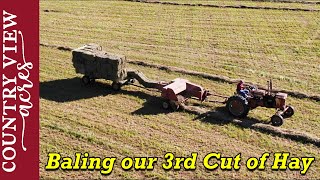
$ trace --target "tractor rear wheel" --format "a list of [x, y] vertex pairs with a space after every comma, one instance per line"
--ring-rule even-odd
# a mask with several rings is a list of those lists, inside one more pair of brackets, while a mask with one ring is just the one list
[[248, 113], [250, 108], [248, 106], [248, 101], [244, 97], [237, 95], [236, 95], [229, 98], [226, 103], [226, 107], [229, 113], [234, 116], [237, 117], [246, 117]]
[[280, 115], [276, 115], [278, 114], [274, 115], [271, 117], [271, 122], [273, 126], [277, 126], [277, 127], [282, 125], [284, 120], [283, 121], [283, 117]]
[[288, 118], [294, 115], [294, 108], [292, 106], [288, 106], [286, 110], [286, 111], [283, 112], [283, 116], [284, 118]]
[[82, 84], [87, 85], [90, 83], [90, 79], [88, 75], [87, 77], [86, 75], [82, 77], [81, 80]]

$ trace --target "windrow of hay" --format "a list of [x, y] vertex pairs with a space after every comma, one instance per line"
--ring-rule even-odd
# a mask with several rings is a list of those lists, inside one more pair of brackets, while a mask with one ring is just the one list
[[52, 48], [55, 48], [59, 50], [66, 51], [71, 51], [75, 48], [68, 47], [66, 46], [62, 46], [52, 45], [44, 43], [40, 43], [40, 46]]
[[225, 8], [244, 9], [258, 9], [271, 10], [275, 10], [292, 11], [320, 11], [320, 10], [314, 9], [293, 8], [279, 7], [261, 7], [255, 6], [237, 5], [216, 5], [210, 4], [192, 3], [186, 3], [168, 2], [144, 0], [123, 0], [125, 1], [142, 3], [146, 3], [159, 4], [167, 5], [186, 6], [195, 6], [206, 7], [221, 8]]
[[262, 123], [258, 123], [254, 121], [249, 119], [245, 119], [241, 120], [230, 117], [230, 115], [221, 111], [210, 111], [203, 108], [196, 107], [192, 106], [182, 106], [183, 110], [189, 113], [192, 113], [197, 115], [200, 117], [209, 119], [213, 119], [216, 121], [220, 121], [220, 123], [232, 123], [244, 128], [248, 128], [256, 130], [276, 136], [283, 137], [291, 140], [298, 141], [304, 143], [308, 143], [313, 144], [318, 147], [320, 147], [320, 138], [301, 132], [291, 130], [272, 126], [272, 125]]
[[[175, 72], [188, 75], [196, 76], [215, 81], [223, 82], [231, 84], [237, 83], [241, 80], [237, 79], [232, 79], [228, 77], [224, 76], [216, 75], [188, 70], [187, 70], [180, 68], [175, 67], [149, 63], [137, 60], [129, 60], [128, 58], [128, 63], [146, 67], [155, 68], [160, 70], [164, 70], [170, 72]], [[278, 89], [273, 89], [274, 92], [279, 92], [286, 93], [291, 96], [296, 98], [303, 99], [307, 99], [314, 100], [318, 102], [320, 102], [320, 96], [318, 95], [309, 95], [301, 92], [293, 91]], [[55, 48], [59, 50], [68, 51], [72, 51], [74, 48], [63, 46], [51, 45], [43, 43], [40, 43], [40, 46]], [[256, 83], [246, 81], [247, 84], [252, 84], [256, 85], [259, 89], [267, 90], [264, 86], [255, 84]]]
[[307, 1], [291, 0], [251, 0], [254, 2], [267, 2], [282, 3], [292, 3], [307, 4], [320, 4], [320, 2], [318, 1]]
[[61, 11], [49, 9], [46, 9], [42, 11], [45, 12], [50, 12], [57, 13], [61, 12]]

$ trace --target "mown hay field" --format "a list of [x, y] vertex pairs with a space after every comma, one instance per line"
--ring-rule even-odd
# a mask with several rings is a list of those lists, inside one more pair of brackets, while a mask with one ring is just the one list
[[[220, 152], [225, 156], [234, 156], [241, 152], [243, 159], [254, 156], [258, 157], [265, 152], [290, 152], [292, 156], [314, 156], [318, 161], [320, 149], [314, 145], [299, 142], [223, 122], [218, 118], [200, 118], [184, 111], [169, 113], [161, 109], [161, 99], [159, 93], [132, 86], [126, 86], [118, 93], [112, 91], [108, 81], [100, 80], [92, 87], [81, 87], [79, 76], [75, 72], [71, 60], [71, 52], [48, 47], [40, 46], [40, 107], [41, 143], [40, 169], [41, 177], [86, 179], [91, 178], [222, 178], [315, 178], [319, 176], [320, 164], [316, 161], [305, 176], [301, 176], [298, 171], [271, 171], [269, 167], [266, 171], [248, 171], [242, 161], [240, 171], [206, 171], [201, 164], [201, 160], [208, 152]], [[106, 51], [126, 55], [128, 59], [141, 60], [146, 62], [178, 67], [185, 69], [243, 79], [265, 85], [268, 79], [272, 78], [276, 88], [299, 91], [304, 93], [316, 95], [320, 95], [320, 11], [295, 11], [177, 6], [119, 1], [40, 1], [40, 42], [45, 44], [66, 46], [75, 48], [87, 43], [99, 43]], [[197, 171], [163, 171], [160, 161], [154, 171], [123, 171], [120, 167], [119, 161], [111, 175], [103, 176], [97, 171], [44, 171], [48, 152], [58, 152], [65, 156], [74, 156], [74, 152], [89, 152], [91, 156], [109, 157], [114, 155], [120, 159], [126, 156], [153, 156], [162, 157], [167, 152], [173, 152], [178, 156], [186, 156], [194, 152], [199, 152]], [[307, 133], [320, 138], [320, 102], [289, 97], [288, 102], [296, 107], [296, 115], [284, 122], [283, 128]], [[129, 67], [140, 70], [154, 80], [171, 80], [177, 77], [182, 77], [199, 84], [212, 91], [225, 95], [232, 95], [236, 86], [177, 73], [173, 73], [130, 64]], [[275, 111], [271, 109], [261, 108], [251, 111], [248, 117], [258, 122], [266, 123]], [[210, 109], [220, 108], [224, 105], [206, 103], [200, 106]], [[307, 4], [316, 9], [320, 6]]]

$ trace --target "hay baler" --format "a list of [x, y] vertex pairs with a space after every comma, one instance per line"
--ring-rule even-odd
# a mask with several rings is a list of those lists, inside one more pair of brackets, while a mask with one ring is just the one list
[[166, 85], [162, 87], [158, 88], [161, 90], [161, 95], [164, 99], [164, 101], [162, 104], [163, 108], [166, 109], [178, 110], [180, 106], [186, 102], [189, 98], [194, 98], [202, 102], [206, 99], [209, 94], [209, 92], [199, 85], [189, 82], [188, 80], [177, 78], [172, 81]]

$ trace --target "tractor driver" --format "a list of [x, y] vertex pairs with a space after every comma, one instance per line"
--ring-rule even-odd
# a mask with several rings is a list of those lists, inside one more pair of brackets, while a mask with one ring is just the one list
[[237, 93], [246, 98], [248, 97], [249, 90], [245, 89], [243, 80], [239, 80], [241, 81], [237, 84], [237, 90], [236, 88]]

